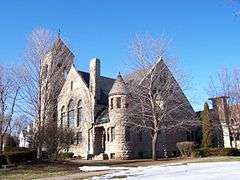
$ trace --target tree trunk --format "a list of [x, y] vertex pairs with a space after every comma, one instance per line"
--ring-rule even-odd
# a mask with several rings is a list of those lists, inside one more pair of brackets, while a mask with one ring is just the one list
[[39, 161], [42, 157], [42, 149], [39, 145], [37, 148], [37, 158]]
[[154, 132], [154, 134], [152, 140], [152, 160], [157, 160], [156, 150], [157, 140], [157, 132]]
[[3, 152], [3, 136], [1, 136], [0, 139], [0, 154], [4, 153]]
[[237, 148], [237, 142], [236, 138], [236, 134], [235, 132], [233, 138], [234, 144], [234, 148]]

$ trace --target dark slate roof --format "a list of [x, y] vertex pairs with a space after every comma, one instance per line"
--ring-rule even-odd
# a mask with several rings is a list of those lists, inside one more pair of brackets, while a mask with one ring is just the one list
[[117, 78], [114, 83], [109, 93], [109, 95], [113, 95], [126, 94], [128, 93], [125, 83], [120, 73], [117, 77]]
[[106, 107], [106, 109], [102, 111], [102, 113], [98, 116], [96, 120], [96, 124], [105, 123], [109, 122], [110, 121], [109, 116], [108, 110]]
[[[108, 103], [108, 94], [113, 85], [113, 84], [115, 80], [115, 79], [110, 78], [102, 76], [100, 76], [100, 100], [97, 102], [100, 104], [107, 105]], [[88, 87], [89, 87], [90, 81], [90, 73], [82, 71], [78, 71], [78, 72], [81, 76], [85, 82], [87, 86]]]
[[78, 71], [78, 72], [84, 80], [88, 87], [89, 87], [90, 75], [89, 73], [82, 71]]

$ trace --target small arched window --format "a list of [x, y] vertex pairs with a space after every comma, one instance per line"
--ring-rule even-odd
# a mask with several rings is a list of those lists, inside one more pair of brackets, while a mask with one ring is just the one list
[[79, 126], [83, 120], [84, 117], [83, 116], [82, 104], [82, 100], [81, 99], [78, 101], [77, 114], [77, 126]]
[[65, 115], [65, 110], [64, 112], [65, 108], [66, 107], [62, 106], [61, 111], [60, 124], [61, 128], [63, 125], [63, 123]]
[[72, 98], [69, 102], [68, 107], [68, 127], [72, 127], [70, 128], [74, 127], [75, 120], [74, 105]]

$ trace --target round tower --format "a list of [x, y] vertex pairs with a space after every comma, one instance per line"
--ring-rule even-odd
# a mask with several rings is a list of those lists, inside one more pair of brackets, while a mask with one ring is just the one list
[[112, 87], [112, 88], [109, 93], [109, 111], [114, 111], [118, 110], [120, 111], [124, 109], [126, 109], [127, 105], [126, 102], [127, 90], [125, 83], [120, 73], [119, 74]]
[[[128, 93], [126, 85], [120, 73], [119, 74], [112, 87], [112, 88], [109, 93], [109, 111], [110, 127], [111, 125], [110, 130], [114, 129], [114, 132], [110, 132], [110, 136], [114, 135], [114, 139], [113, 141], [109, 143], [109, 145], [108, 152], [111, 158], [114, 153], [114, 157], [118, 159], [126, 159], [130, 158], [131, 154], [130, 156], [131, 151], [129, 147], [128, 146], [128, 142], [126, 142], [126, 125], [127, 115], [126, 117], [127, 109], [127, 97]], [[109, 138], [112, 139], [111, 137]]]

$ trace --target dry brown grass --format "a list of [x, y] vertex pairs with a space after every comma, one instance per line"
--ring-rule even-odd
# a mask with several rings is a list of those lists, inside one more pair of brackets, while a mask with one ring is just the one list
[[51, 179], [51, 177], [63, 177], [63, 176], [67, 179], [71, 178], [72, 179], [86, 178], [99, 175], [101, 175], [111, 172], [109, 171], [87, 172], [80, 172], [78, 167], [83, 166], [111, 166], [130, 167], [145, 166], [167, 164], [172, 163], [174, 166], [174, 163], [183, 163], [208, 162], [232, 161], [240, 161], [240, 157], [208, 157], [210, 158], [188, 159], [183, 159], [179, 158], [175, 159], [163, 159], [156, 161], [152, 161], [151, 159], [127, 160], [101, 160], [97, 161], [91, 160], [77, 160], [61, 161], [44, 163], [29, 165], [23, 165], [19, 166], [15, 169], [10, 170], [6, 171], [0, 171], [0, 179], [8, 179], [12, 180], [15, 179], [20, 180], [24, 179], [26, 180], [28, 179], [47, 178]]
[[0, 175], [0, 179], [33, 179], [38, 178], [56, 176], [60, 176], [75, 173], [79, 172], [78, 166], [76, 163], [65, 161], [59, 161], [57, 162], [52, 162], [36, 164], [28, 165], [21, 165], [14, 169], [8, 170], [1, 170]]

